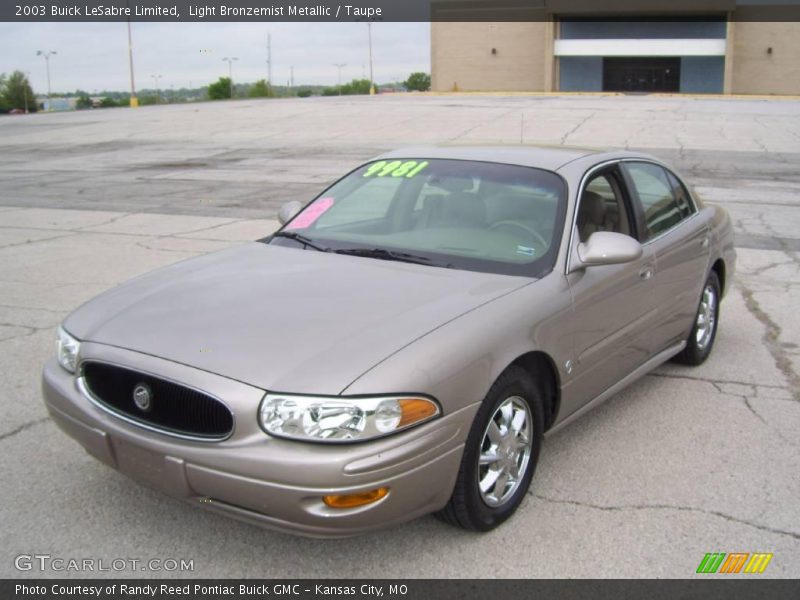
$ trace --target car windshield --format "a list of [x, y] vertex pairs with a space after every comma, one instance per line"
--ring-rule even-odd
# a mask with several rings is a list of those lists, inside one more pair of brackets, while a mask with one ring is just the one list
[[554, 172], [527, 167], [476, 161], [410, 158], [375, 161], [362, 166], [335, 183], [301, 211], [271, 239], [270, 243], [357, 255], [376, 259], [393, 260], [468, 270], [539, 277], [552, 269], [560, 240], [565, 210], [566, 185]]

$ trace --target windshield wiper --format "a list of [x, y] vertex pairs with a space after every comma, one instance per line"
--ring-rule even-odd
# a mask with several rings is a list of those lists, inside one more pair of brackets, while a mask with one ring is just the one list
[[347, 249], [338, 249], [333, 252], [340, 254], [373, 258], [401, 262], [448, 268], [453, 268], [452, 264], [436, 261], [430, 258], [409, 253], [398, 251], [389, 250], [382, 248], [351, 248]]
[[290, 231], [281, 231], [274, 234], [273, 237], [279, 237], [293, 240], [304, 245], [305, 246], [321, 252], [330, 252], [331, 249], [318, 244], [311, 239], [298, 233]]

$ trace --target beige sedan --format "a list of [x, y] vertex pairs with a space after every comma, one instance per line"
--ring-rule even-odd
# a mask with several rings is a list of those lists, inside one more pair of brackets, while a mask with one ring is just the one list
[[513, 514], [530, 486], [544, 438], [668, 359], [698, 365], [713, 351], [721, 301], [735, 268], [731, 221], [723, 209], [703, 203], [674, 171], [651, 157], [635, 153], [520, 147], [420, 147], [389, 153], [356, 168], [306, 205], [290, 204], [281, 209], [282, 230], [264, 239], [160, 269], [102, 294], [71, 313], [59, 331], [57, 355], [44, 367], [43, 396], [54, 421], [97, 459], [139, 481], [207, 509], [270, 528], [312, 536], [347, 536], [434, 513], [452, 524], [480, 532], [494, 528]]

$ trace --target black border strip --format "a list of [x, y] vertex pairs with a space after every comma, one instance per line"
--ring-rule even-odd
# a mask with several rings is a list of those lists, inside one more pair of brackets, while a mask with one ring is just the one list
[[[435, 598], [439, 600], [460, 600], [466, 598], [502, 598], [506, 600], [528, 600], [535, 598], [561, 599], [668, 600], [712, 600], [716, 599], [757, 600], [800, 597], [800, 580], [763, 579], [762, 575], [740, 575], [725, 578], [680, 580], [477, 580], [388, 579], [384, 580], [344, 579], [325, 580], [307, 579], [204, 579], [200, 580], [106, 579], [58, 579], [0, 580], [0, 596], [5, 600], [29, 599], [44, 600], [80, 600], [91, 598], [98, 600], [139, 600], [143, 598], [159, 600], [245, 600], [278, 597], [304, 600], [328, 598], [410, 600]], [[155, 593], [140, 594], [120, 593], [124, 586], [151, 586]], [[21, 593], [17, 586], [26, 586], [28, 590], [38, 588], [40, 593]], [[181, 591], [163, 591], [162, 586], [177, 588]], [[82, 587], [88, 590], [83, 593], [68, 593]], [[90, 592], [91, 588], [100, 588], [100, 594]], [[201, 592], [195, 586], [211, 588]]]
[[[655, 16], [690, 17], [694, 15], [720, 15], [735, 21], [800, 22], [800, 0], [343, 0], [144, 0], [4, 0], [0, 5], [0, 22], [103, 22], [124, 21], [175, 22], [337, 22], [373, 20], [387, 22], [523, 22], [548, 21], [554, 18], [590, 16], [609, 19]], [[197, 7], [209, 7], [214, 10], [199, 11]]]

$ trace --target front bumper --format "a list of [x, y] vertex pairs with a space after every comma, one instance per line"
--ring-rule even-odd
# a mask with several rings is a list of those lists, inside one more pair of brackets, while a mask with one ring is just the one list
[[[80, 392], [74, 376], [64, 371], [53, 358], [44, 368], [42, 384], [45, 403], [55, 423], [97, 459], [144, 484], [204, 508], [268, 528], [313, 537], [343, 537], [389, 526], [438, 510], [446, 504], [453, 489], [468, 430], [477, 407], [470, 407], [397, 435], [374, 441], [337, 446], [289, 441], [270, 437], [258, 428], [256, 416], [263, 390], [169, 361], [106, 346], [83, 343], [82, 358], [94, 358], [160, 375], [208, 391], [225, 400], [234, 412], [236, 423], [233, 435], [221, 442], [189, 441], [148, 430], [125, 421], [97, 406]], [[332, 509], [322, 502], [323, 495], [356, 493], [387, 486], [390, 494], [375, 503], [351, 509]]]

